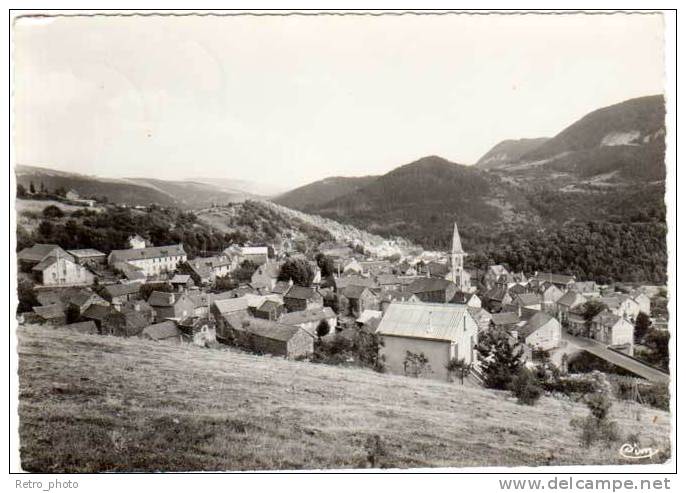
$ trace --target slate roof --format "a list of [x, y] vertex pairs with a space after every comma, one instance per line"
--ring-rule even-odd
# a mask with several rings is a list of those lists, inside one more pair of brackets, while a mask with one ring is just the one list
[[68, 253], [74, 257], [79, 259], [83, 259], [97, 257], [105, 257], [106, 254], [95, 249], [88, 248], [86, 249], [80, 249], [68, 250]]
[[365, 324], [370, 322], [370, 321], [375, 319], [379, 320], [383, 317], [383, 312], [378, 310], [372, 310], [366, 309], [368, 310], [364, 310], [356, 320], [357, 323]]
[[483, 295], [485, 299], [497, 301], [502, 302], [509, 293], [508, 293], [507, 289], [501, 286], [496, 286], [489, 290]]
[[284, 296], [284, 298], [290, 298], [295, 299], [308, 300], [316, 297], [317, 292], [312, 288], [304, 287], [296, 285], [293, 285]]
[[546, 324], [551, 320], [554, 320], [554, 317], [542, 311], [539, 311], [534, 315], [522, 326], [518, 329], [518, 334], [523, 338], [527, 337], [542, 327]]
[[231, 313], [248, 309], [248, 300], [243, 297], [239, 298], [235, 298], [216, 300], [213, 301], [213, 304], [219, 312], [220, 314], [224, 314]]
[[170, 281], [170, 283], [175, 284], [187, 284], [191, 278], [191, 276], [187, 274], [175, 274]]
[[400, 284], [400, 280], [397, 275], [391, 274], [381, 274], [376, 276], [376, 281], [378, 285], [382, 286], [387, 285], [391, 285]]
[[36, 265], [32, 268], [33, 271], [37, 271], [41, 272], [43, 271], [57, 262], [57, 257], [52, 255], [46, 257], [42, 260]]
[[415, 295], [412, 293], [394, 290], [395, 291], [388, 291], [382, 294], [379, 300], [383, 302], [404, 301], [408, 301]]
[[282, 295], [286, 293], [290, 287], [290, 283], [286, 281], [277, 281], [275, 284], [274, 288], [272, 290], [273, 293]]
[[103, 321], [110, 313], [114, 311], [112, 307], [108, 305], [93, 304], [86, 309], [82, 315], [85, 319], [86, 318], [94, 320]]
[[540, 282], [548, 281], [557, 284], [567, 284], [575, 281], [575, 277], [568, 275], [551, 273], [537, 272], [534, 278]]
[[104, 294], [111, 299], [116, 297], [140, 293], [140, 283], [125, 283], [123, 284], [112, 284], [104, 286], [103, 289]]
[[414, 294], [427, 292], [444, 291], [453, 283], [447, 280], [439, 278], [430, 278], [422, 277], [415, 280], [407, 287], [406, 291]]
[[157, 324], [150, 325], [144, 328], [141, 335], [149, 338], [153, 340], [161, 340], [180, 337], [182, 333], [174, 321], [165, 321]]
[[477, 296], [473, 293], [467, 293], [460, 291], [458, 291], [453, 297], [450, 301], [450, 303], [457, 304], [466, 304], [473, 296]]
[[86, 321], [84, 322], [79, 322], [61, 326], [58, 328], [78, 332], [76, 333], [89, 334], [99, 334], [98, 329], [96, 325], [93, 321]]
[[349, 299], [360, 299], [365, 291], [369, 288], [362, 286], [350, 285], [343, 289], [341, 293], [344, 296]]
[[285, 313], [280, 317], [279, 322], [288, 325], [298, 325], [303, 323], [314, 322], [326, 319], [335, 318], [336, 316], [332, 309], [328, 307], [318, 308], [307, 310]]
[[159, 291], [153, 291], [150, 295], [148, 299], [148, 305], [153, 306], [169, 307], [174, 305], [176, 301], [176, 297], [174, 293], [163, 292]]
[[277, 310], [283, 305], [275, 301], [267, 299], [267, 300], [262, 303], [263, 304], [259, 306], [258, 311], [263, 312], [269, 313], [275, 310]]
[[519, 323], [520, 319], [517, 312], [501, 312], [499, 313], [493, 313], [491, 319], [492, 322], [495, 326], [512, 325]]
[[242, 320], [241, 330], [269, 339], [284, 342], [288, 341], [301, 330], [299, 327], [287, 325], [277, 322], [276, 322], [248, 317]]
[[542, 303], [540, 296], [534, 293], [521, 293], [515, 295], [513, 301], [515, 303], [525, 307], [534, 305]]
[[70, 259], [72, 257], [58, 245], [54, 244], [35, 244], [32, 246], [21, 250], [17, 255], [17, 259], [21, 261], [34, 262], [39, 262], [52, 253], [62, 254]]
[[374, 279], [358, 276], [342, 276], [334, 279], [335, 287], [337, 291], [341, 290], [349, 286], [365, 286], [371, 289], [378, 288], [378, 284]]
[[454, 341], [458, 339], [464, 324], [465, 315], [471, 316], [464, 305], [432, 303], [391, 303], [378, 326], [377, 334]]
[[50, 305], [42, 306], [37, 306], [33, 307], [33, 310], [37, 315], [46, 320], [54, 319], [59, 318], [65, 315], [64, 310], [64, 306], [60, 303]]
[[572, 307], [572, 305], [579, 304], [583, 303], [585, 300], [580, 294], [572, 290], [568, 291], [561, 297], [557, 301], [557, 303], [564, 306]]
[[136, 249], [114, 250], [110, 253], [111, 263], [126, 262], [134, 260], [138, 260], [156, 258], [162, 258], [174, 256], [185, 256], [186, 254], [182, 244], [175, 245], [151, 247]]
[[593, 323], [597, 323], [603, 326], [608, 327], [612, 327], [622, 318], [607, 310], [603, 310], [603, 311], [596, 315], [593, 319]]

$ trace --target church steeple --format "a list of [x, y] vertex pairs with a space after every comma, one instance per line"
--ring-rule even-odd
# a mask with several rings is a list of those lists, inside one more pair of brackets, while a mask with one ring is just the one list
[[452, 240], [452, 254], [463, 254], [465, 253], [462, 247], [460, 236], [458, 230], [457, 225], [458, 224], [454, 223], [454, 228]]
[[458, 229], [455, 222], [453, 232], [451, 253], [450, 257], [451, 261], [450, 280], [456, 284], [461, 291], [466, 292], [471, 291], [471, 283], [468, 275], [464, 270], [464, 258], [467, 254], [463, 249]]

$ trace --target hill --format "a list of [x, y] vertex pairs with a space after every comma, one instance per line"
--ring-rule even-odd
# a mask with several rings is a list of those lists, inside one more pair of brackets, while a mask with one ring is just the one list
[[227, 203], [256, 197], [253, 194], [239, 190], [228, 190], [212, 184], [192, 181], [176, 181], [146, 178], [136, 178], [114, 179], [64, 172], [47, 168], [19, 165], [15, 167], [17, 183], [29, 189], [31, 182], [37, 189], [42, 186], [52, 191], [62, 188], [66, 190], [75, 190], [81, 197], [100, 199], [106, 198], [110, 203], [147, 206], [153, 204], [191, 208], [208, 206], [214, 203]]
[[500, 165], [505, 165], [509, 163], [517, 163], [522, 157], [548, 140], [548, 138], [534, 138], [530, 139], [506, 140], [501, 142], [495, 146], [479, 159], [475, 166], [486, 169]]
[[377, 176], [365, 176], [363, 177], [331, 177], [294, 189], [279, 196], [272, 200], [276, 203], [294, 209], [306, 210], [316, 208], [335, 199], [360, 189], [376, 180]]
[[[593, 111], [564, 129], [552, 138], [544, 140], [535, 145], [534, 141], [523, 144], [517, 150], [528, 147], [525, 152], [512, 152], [504, 158], [499, 148], [503, 146], [508, 150], [513, 144], [500, 143], [483, 156], [477, 164], [505, 172], [515, 172], [513, 176], [530, 180], [538, 178], [544, 180], [552, 174], [558, 173], [569, 174], [572, 182], [599, 176], [604, 183], [639, 183], [647, 181], [665, 181], [665, 103], [662, 94], [633, 99]], [[494, 157], [503, 157], [496, 162]]]
[[[381, 468], [589, 464], [609, 464], [625, 462], [617, 452], [621, 443], [584, 449], [569, 419], [588, 414], [581, 404], [544, 396], [535, 407], [519, 406], [504, 393], [450, 384], [247, 354], [233, 350], [162, 344], [138, 339], [83, 335], [35, 326], [18, 327], [20, 452], [22, 469], [32, 472], [53, 473], [65, 472], [234, 470], [354, 468], [368, 467], [370, 454]], [[616, 401], [610, 414], [618, 422], [622, 439], [630, 433], [650, 438], [661, 451], [670, 451], [668, 413], [643, 407], [640, 420], [636, 420], [636, 407]], [[662, 453], [650, 460], [664, 462], [666, 455]]]
[[445, 246], [449, 240], [450, 230], [447, 226], [456, 221], [461, 227], [468, 245], [480, 242], [488, 233], [487, 228], [536, 223], [535, 211], [507, 182], [498, 177], [469, 166], [457, 164], [436, 156], [428, 156], [395, 169], [356, 191], [329, 202], [315, 209], [317, 213], [342, 222], [347, 221], [373, 233], [390, 236], [403, 236], [428, 248]]

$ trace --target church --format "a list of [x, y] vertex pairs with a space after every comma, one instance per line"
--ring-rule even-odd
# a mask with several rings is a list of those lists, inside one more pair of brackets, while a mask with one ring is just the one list
[[457, 224], [455, 222], [453, 232], [451, 253], [450, 254], [450, 270], [446, 276], [446, 279], [456, 284], [459, 291], [467, 293], [474, 292], [475, 288], [471, 284], [471, 276], [464, 268], [464, 259], [467, 255], [462, 246]]

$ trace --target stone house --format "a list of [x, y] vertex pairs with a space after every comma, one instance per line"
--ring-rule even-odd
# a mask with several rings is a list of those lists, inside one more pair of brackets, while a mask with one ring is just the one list
[[182, 244], [154, 247], [138, 248], [122, 250], [113, 250], [108, 257], [108, 264], [116, 268], [120, 265], [125, 264], [131, 265], [139, 269], [148, 277], [156, 276], [175, 271], [181, 264], [187, 260], [187, 255]]
[[[327, 335], [335, 332], [337, 321], [337, 316], [331, 308], [325, 307], [323, 308], [316, 308], [308, 310], [285, 313], [281, 316], [278, 322], [285, 325], [296, 326], [304, 330], [314, 338]], [[318, 334], [320, 326], [326, 323], [327, 329], [323, 334]]]
[[315, 289], [296, 285], [293, 285], [283, 297], [285, 307], [288, 312], [304, 310], [323, 307], [323, 298]]
[[[369, 288], [362, 286], [355, 286], [351, 285], [343, 289], [339, 296], [344, 298], [347, 302], [348, 314], [357, 317], [365, 310], [377, 310], [379, 305], [378, 299]], [[342, 304], [339, 300], [339, 306]]]

